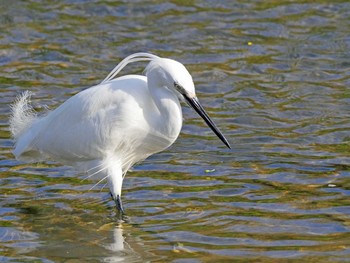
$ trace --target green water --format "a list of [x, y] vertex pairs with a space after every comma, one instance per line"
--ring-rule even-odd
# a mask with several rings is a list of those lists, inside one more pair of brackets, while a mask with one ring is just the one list
[[[350, 262], [350, 37], [350, 2], [346, 1], [150, 1], [82, 1], [76, 0], [54, 1], [0, 1], [0, 262], [286, 262]], [[151, 157], [128, 173], [124, 182], [123, 197], [127, 220], [119, 221], [114, 206], [103, 183], [90, 190], [95, 183], [73, 169], [54, 162], [29, 164], [16, 161], [11, 153], [13, 142], [9, 137], [8, 121], [11, 103], [17, 95], [26, 90], [33, 91], [33, 103], [38, 111], [56, 107], [72, 95], [101, 81], [112, 68], [125, 56], [138, 51], [146, 51], [183, 62], [192, 74], [200, 100], [232, 145], [229, 151], [188, 107], [184, 107], [185, 124], [177, 142], [167, 150]], [[141, 74], [145, 64], [130, 66], [126, 72]]]

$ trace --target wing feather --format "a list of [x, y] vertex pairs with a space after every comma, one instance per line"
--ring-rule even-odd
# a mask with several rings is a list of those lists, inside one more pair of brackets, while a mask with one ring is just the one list
[[45, 116], [36, 120], [19, 138], [14, 153], [19, 158], [23, 158], [32, 156], [37, 159], [40, 155], [42, 159], [53, 158], [61, 161], [74, 162], [91, 160], [104, 158], [107, 152], [113, 151], [118, 147], [125, 147], [125, 141], [133, 142], [131, 141], [146, 135], [149, 131], [148, 125], [145, 121], [143, 111], [144, 107], [150, 107], [144, 99], [149, 97], [148, 92], [146, 78], [141, 76], [126, 76], [93, 87], [85, 90], [70, 98], [56, 109], [50, 112]]

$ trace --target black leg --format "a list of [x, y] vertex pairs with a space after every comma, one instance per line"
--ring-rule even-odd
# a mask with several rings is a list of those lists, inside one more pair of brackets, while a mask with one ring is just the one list
[[125, 214], [122, 203], [120, 196], [118, 194], [116, 198], [115, 199], [113, 195], [110, 191], [110, 194], [112, 198], [115, 202], [117, 210], [123, 214]]
[[117, 197], [115, 201], [116, 203], [117, 209], [123, 214], [124, 214], [124, 210], [123, 208], [121, 199], [119, 195], [117, 195]]

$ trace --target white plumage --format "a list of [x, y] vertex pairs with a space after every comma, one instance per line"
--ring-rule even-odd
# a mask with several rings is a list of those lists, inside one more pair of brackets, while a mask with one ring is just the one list
[[[80, 92], [46, 115], [39, 117], [29, 104], [30, 93], [26, 92], [18, 98], [12, 107], [12, 115], [10, 121], [10, 129], [16, 142], [14, 154], [19, 160], [34, 161], [53, 159], [66, 164], [81, 167], [95, 175], [99, 174], [103, 178], [107, 178], [111, 193], [119, 209], [123, 211], [120, 198], [123, 178], [128, 169], [134, 164], [170, 146], [176, 139], [180, 132], [182, 124], [182, 115], [179, 98], [184, 98], [204, 119], [213, 130], [228, 147], [230, 146], [200, 105], [196, 97], [192, 77], [181, 63], [146, 53], [136, 53], [124, 59], [100, 84]], [[145, 71], [147, 76], [129, 75], [113, 79], [127, 64], [140, 61], [150, 61]]]

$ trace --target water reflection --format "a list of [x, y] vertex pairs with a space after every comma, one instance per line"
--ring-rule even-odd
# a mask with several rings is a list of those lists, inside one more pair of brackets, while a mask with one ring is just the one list
[[[98, 230], [104, 232], [105, 230], [106, 239], [101, 242], [102, 247], [109, 251], [104, 253], [103, 262], [142, 262], [146, 258], [150, 259], [155, 258], [148, 250], [147, 241], [143, 239], [144, 232], [143, 231], [141, 225], [131, 222], [130, 223], [131, 218], [125, 216], [123, 220], [118, 220], [113, 223], [108, 223], [105, 225], [100, 227]], [[136, 236], [131, 233], [136, 233], [140, 233]], [[157, 233], [152, 231], [146, 232], [151, 233]]]
[[113, 232], [113, 236], [114, 242], [109, 245], [106, 246], [106, 248], [110, 250], [116, 252], [125, 250], [124, 249], [124, 245], [125, 239], [124, 241], [123, 233], [122, 224], [118, 224], [120, 225], [116, 226]]
[[122, 223], [119, 223], [119, 224], [115, 226], [114, 230], [112, 230], [113, 242], [104, 246], [104, 247], [112, 252], [115, 252], [115, 255], [104, 258], [103, 262], [126, 262], [126, 259], [131, 260], [125, 255], [135, 254], [135, 253], [126, 242], [123, 233]]

